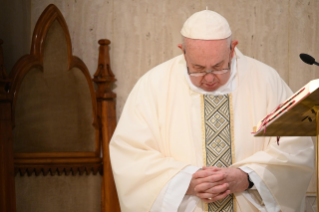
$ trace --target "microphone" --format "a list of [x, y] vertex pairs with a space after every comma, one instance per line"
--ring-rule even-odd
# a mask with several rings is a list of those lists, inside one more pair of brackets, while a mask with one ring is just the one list
[[313, 57], [307, 54], [302, 53], [301, 55], [300, 53], [300, 57], [302, 61], [310, 65], [316, 64], [315, 65], [319, 66], [319, 62], [318, 64]]

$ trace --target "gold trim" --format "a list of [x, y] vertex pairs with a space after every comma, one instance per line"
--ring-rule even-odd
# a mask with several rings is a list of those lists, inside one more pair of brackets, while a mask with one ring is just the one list
[[233, 194], [233, 211], [235, 212], [239, 211], [237, 209], [237, 199], [234, 193]]
[[231, 148], [232, 160], [232, 164], [234, 164], [236, 162], [235, 157], [235, 152], [234, 135], [234, 126], [233, 113], [234, 115], [233, 108], [232, 95], [230, 92], [229, 97], [229, 102], [230, 118], [230, 123], [231, 127], [230, 125], [231, 131]]
[[[207, 166], [206, 155], [206, 144], [205, 140], [206, 136], [205, 131], [205, 117], [204, 115], [205, 111], [204, 104], [204, 96], [205, 95], [201, 94], [201, 111], [202, 127], [202, 145], [203, 161], [203, 166]], [[204, 201], [204, 211], [207, 212], [208, 212], [208, 203], [205, 203]]]
[[208, 209], [208, 203], [205, 203], [205, 210], [204, 208], [205, 212], [209, 212]]
[[316, 110], [316, 131], [317, 137], [316, 135], [317, 143], [316, 153], [317, 173], [317, 207], [319, 207], [319, 176], [318, 178], [319, 174], [318, 160], [319, 154], [319, 142], [318, 144], [319, 140], [319, 111], [317, 107]]
[[207, 166], [206, 155], [206, 144], [205, 140], [206, 136], [205, 131], [205, 119], [204, 112], [205, 114], [204, 101], [204, 96], [205, 95], [201, 94], [201, 110], [202, 126], [202, 144], [203, 160], [203, 166]]
[[[233, 102], [232, 95], [230, 92], [229, 97], [229, 103], [230, 117], [231, 139], [231, 144], [232, 160], [232, 164], [236, 163], [235, 162], [235, 152], [234, 135], [234, 126], [233, 113], [234, 115], [233, 108]], [[233, 208], [234, 212], [236, 212], [238, 211], [237, 204], [237, 199], [234, 193], [233, 196]]]

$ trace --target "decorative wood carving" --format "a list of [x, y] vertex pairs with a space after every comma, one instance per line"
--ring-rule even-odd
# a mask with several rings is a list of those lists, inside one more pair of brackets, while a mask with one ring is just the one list
[[8, 92], [8, 86], [10, 82], [6, 73], [4, 69], [3, 55], [2, 48], [2, 40], [0, 40], [0, 186], [1, 190], [0, 195], [0, 212], [15, 212], [16, 208], [15, 201], [16, 201], [15, 192], [14, 172], [13, 151], [12, 138], [11, 107], [12, 99]]
[[[94, 88], [89, 71], [83, 61], [79, 58], [72, 55], [72, 46], [68, 28], [63, 16], [57, 7], [51, 3], [43, 12], [38, 20], [33, 33], [31, 48], [30, 54], [24, 56], [14, 65], [13, 69], [10, 73], [10, 77], [12, 81], [11, 87], [9, 93], [13, 98], [12, 113], [14, 127], [14, 119], [15, 115], [14, 111], [19, 93], [19, 89], [22, 82], [27, 73], [34, 67], [43, 70], [44, 43], [48, 30], [54, 21], [58, 21], [63, 30], [66, 40], [67, 45], [68, 69], [69, 70], [75, 67], [81, 70], [87, 81], [90, 90], [92, 103], [93, 124], [98, 131], [99, 127], [97, 120], [97, 105]], [[15, 153], [14, 158], [16, 173], [18, 172], [22, 173], [24, 169], [29, 171], [33, 171], [36, 173], [39, 168], [43, 170], [49, 170], [53, 171], [65, 168], [72, 168], [73, 171], [79, 171], [76, 165], [71, 167], [70, 164], [82, 164], [87, 165], [87, 169], [89, 170], [91, 166], [101, 166], [102, 160], [100, 157], [100, 138], [96, 135], [95, 144], [95, 152], [53, 152], [48, 153], [44, 152], [28, 153]]]
[[113, 177], [110, 160], [109, 151], [109, 143], [115, 129], [116, 125], [116, 101], [115, 103], [116, 94], [112, 92], [111, 86], [116, 80], [110, 66], [109, 49], [108, 45], [112, 42], [108, 41], [110, 40], [104, 39], [99, 41], [100, 46], [99, 49], [99, 54], [98, 67], [96, 72], [94, 75], [93, 81], [97, 84], [97, 88], [96, 95], [98, 103], [98, 115], [101, 125], [100, 135], [102, 139], [103, 163], [103, 171], [104, 171], [102, 183], [102, 211], [112, 211], [116, 212], [120, 211], [120, 208], [116, 189]]
[[[78, 174], [81, 175], [93, 173], [103, 175], [102, 182], [102, 205], [101, 210], [104, 212], [109, 211], [116, 212], [120, 211], [119, 203], [116, 190], [111, 167], [108, 146], [116, 125], [116, 115], [115, 102], [116, 94], [112, 92], [111, 85], [116, 80], [111, 70], [108, 45], [110, 44], [110, 40], [99, 40], [100, 50], [98, 67], [93, 80], [97, 85], [97, 91], [95, 92], [88, 69], [81, 59], [72, 55], [72, 47], [69, 32], [65, 21], [61, 13], [55, 5], [49, 5], [44, 11], [40, 17], [34, 30], [30, 54], [20, 58], [14, 66], [8, 77], [4, 71], [3, 64], [2, 50], [0, 47], [0, 166], [0, 187], [2, 191], [0, 194], [0, 212], [16, 212], [14, 178], [15, 174], [26, 175], [30, 176], [34, 173], [36, 176], [41, 175], [74, 175]], [[12, 129], [14, 126], [15, 109], [20, 86], [24, 78], [31, 68], [37, 68], [43, 71], [43, 64], [44, 42], [49, 28], [54, 21], [58, 21], [62, 28], [66, 37], [67, 44], [68, 70], [75, 67], [81, 70], [85, 77], [88, 83], [92, 99], [92, 112], [94, 121], [93, 124], [98, 131], [98, 135], [95, 142], [96, 147], [94, 152], [55, 152], [17, 153], [13, 154], [12, 141]], [[0, 41], [1, 48], [2, 41]]]
[[49, 172], [51, 176], [57, 175], [56, 174], [60, 176], [60, 175], [65, 174], [66, 176], [71, 174], [73, 175], [77, 175], [75, 174], [83, 175], [84, 173], [87, 175], [91, 174], [95, 175], [98, 173], [103, 174], [103, 166], [100, 164], [88, 164], [82, 165], [84, 164], [78, 164], [64, 165], [63, 167], [59, 166], [49, 165], [32, 165], [32, 167], [29, 166], [31, 165], [25, 164], [27, 165], [22, 165], [18, 168], [16, 167], [14, 171], [15, 175], [19, 174], [23, 177], [26, 173], [30, 177], [34, 172], [36, 177], [42, 174], [45, 176], [49, 174]]
[[111, 43], [108, 39], [102, 39], [97, 42], [100, 44], [99, 51], [98, 67], [96, 72], [94, 75], [93, 81], [98, 85], [96, 93], [97, 99], [114, 99], [116, 98], [116, 94], [112, 91], [111, 87], [112, 85], [116, 80], [111, 68], [110, 64], [109, 49], [108, 45]]
[[[48, 31], [53, 22], [57, 20], [61, 26], [64, 32], [67, 41], [68, 51], [68, 70], [75, 67], [79, 68], [85, 76], [87, 80], [90, 90], [92, 98], [93, 114], [94, 121], [93, 123], [95, 127], [98, 127], [97, 122], [97, 112], [96, 114], [97, 107], [95, 97], [95, 93], [90, 74], [86, 66], [83, 61], [79, 58], [72, 55], [72, 46], [69, 31], [63, 15], [55, 5], [51, 4], [45, 9], [39, 18], [35, 27], [32, 38], [31, 50], [29, 55], [23, 56], [15, 65], [10, 73], [10, 77], [12, 80], [12, 85], [9, 93], [15, 94], [13, 102], [13, 110], [15, 107], [16, 101], [19, 90], [19, 87], [23, 79], [28, 72], [32, 67], [36, 67], [43, 71], [43, 64], [44, 42]], [[14, 116], [14, 110], [13, 112], [13, 118]]]

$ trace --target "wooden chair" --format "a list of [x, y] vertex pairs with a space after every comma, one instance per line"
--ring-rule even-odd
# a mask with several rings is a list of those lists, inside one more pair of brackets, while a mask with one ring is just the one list
[[[116, 125], [115, 93], [111, 90], [112, 83], [116, 81], [111, 69], [108, 50], [109, 40], [100, 40], [98, 67], [93, 79], [96, 84], [96, 91], [88, 70], [82, 59], [72, 55], [72, 45], [67, 25], [59, 9], [54, 5], [49, 5], [41, 15], [34, 29], [30, 54], [24, 56], [17, 62], [8, 76], [4, 70], [2, 50], [0, 47], [0, 189], [0, 212], [15, 212], [20, 199], [28, 199], [33, 192], [32, 188], [42, 186], [40, 196], [37, 203], [27, 202], [36, 205], [29, 207], [24, 202], [25, 211], [31, 210], [36, 211], [43, 207], [44, 198], [51, 195], [58, 199], [66, 193], [71, 195], [56, 204], [67, 204], [66, 206], [78, 211], [77, 207], [81, 208], [82, 201], [75, 202], [75, 206], [67, 205], [80, 193], [88, 191], [78, 188], [67, 187], [55, 182], [68, 181], [68, 185], [76, 181], [83, 181], [85, 185], [89, 184], [100, 185], [99, 194], [101, 211], [120, 211], [118, 200], [110, 164], [108, 145]], [[93, 174], [99, 178], [93, 177], [99, 183], [92, 183], [86, 180]], [[58, 185], [50, 185], [49, 178]], [[52, 211], [52, 208], [47, 207], [44, 211]], [[89, 193], [86, 197], [94, 196]], [[75, 191], [70, 194], [70, 189]], [[50, 192], [45, 190], [51, 188]], [[27, 186], [32, 182], [31, 187]]]

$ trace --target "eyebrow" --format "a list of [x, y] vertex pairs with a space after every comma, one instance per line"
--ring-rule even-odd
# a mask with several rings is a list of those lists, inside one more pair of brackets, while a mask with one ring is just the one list
[[[214, 65], [211, 67], [215, 67], [222, 64], [225, 60], [223, 60]], [[194, 64], [192, 65], [200, 68], [204, 68], [204, 66], [198, 64]]]

